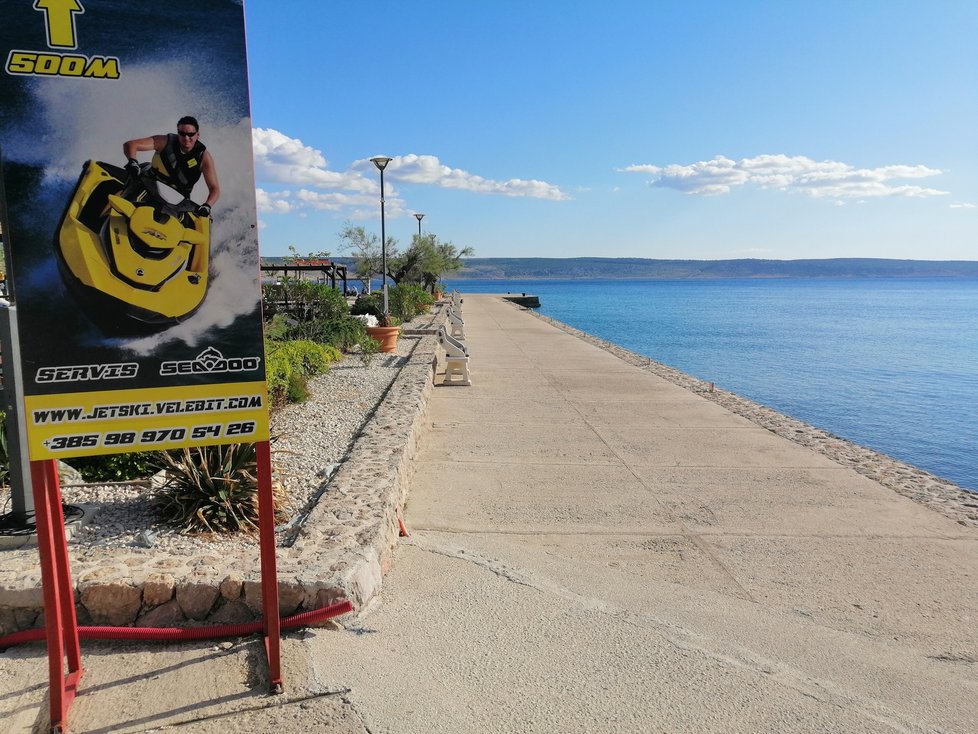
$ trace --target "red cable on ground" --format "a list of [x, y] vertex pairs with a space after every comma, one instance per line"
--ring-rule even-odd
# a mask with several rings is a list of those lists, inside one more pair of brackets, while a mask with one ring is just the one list
[[[248, 623], [192, 628], [160, 628], [81, 626], [78, 629], [80, 639], [99, 639], [174, 641], [188, 641], [221, 637], [232, 637], [243, 636], [263, 631], [263, 621], [257, 621]], [[346, 600], [332, 605], [283, 618], [280, 623], [282, 629], [310, 625], [352, 611], [353, 607], [350, 601]], [[16, 645], [45, 639], [45, 628], [39, 628], [22, 631], [0, 638], [0, 650]]]

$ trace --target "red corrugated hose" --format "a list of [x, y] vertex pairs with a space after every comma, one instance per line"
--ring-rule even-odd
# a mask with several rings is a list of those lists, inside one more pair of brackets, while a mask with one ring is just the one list
[[[189, 641], [222, 637], [239, 637], [263, 631], [263, 621], [256, 621], [247, 623], [193, 628], [108, 627], [104, 626], [79, 626], [79, 639], [116, 640]], [[280, 624], [282, 629], [312, 625], [330, 618], [344, 614], [353, 610], [352, 602], [345, 600], [326, 607], [282, 618]], [[45, 628], [35, 628], [14, 633], [0, 638], [0, 650], [20, 644], [44, 640], [46, 636]]]

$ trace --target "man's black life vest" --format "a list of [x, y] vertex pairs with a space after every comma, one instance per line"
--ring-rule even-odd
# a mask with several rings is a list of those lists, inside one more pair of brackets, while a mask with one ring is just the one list
[[162, 150], [155, 154], [153, 159], [152, 168], [162, 180], [174, 187], [184, 196], [189, 198], [195, 185], [202, 175], [202, 161], [206, 147], [198, 140], [190, 152], [185, 154], [180, 148], [177, 134], [170, 133]]

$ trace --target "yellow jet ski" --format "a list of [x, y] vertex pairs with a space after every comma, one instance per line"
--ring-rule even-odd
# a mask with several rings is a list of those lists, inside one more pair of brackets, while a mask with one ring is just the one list
[[87, 161], [61, 223], [56, 244], [62, 276], [95, 322], [117, 332], [161, 329], [188, 319], [202, 304], [208, 287], [210, 217], [195, 214], [198, 205], [156, 177], [149, 163], [142, 165], [139, 176], [131, 176], [122, 168], [98, 161]]

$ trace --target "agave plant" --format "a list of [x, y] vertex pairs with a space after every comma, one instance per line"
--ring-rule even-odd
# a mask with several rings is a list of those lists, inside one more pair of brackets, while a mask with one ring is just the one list
[[[165, 524], [178, 526], [188, 532], [205, 532], [220, 533], [243, 532], [251, 533], [257, 531], [259, 516], [256, 448], [254, 443], [234, 444], [196, 447], [161, 453], [158, 468], [164, 472], [165, 482], [154, 494], [155, 504]], [[287, 517], [284, 487], [273, 481], [273, 507], [277, 523]]]

